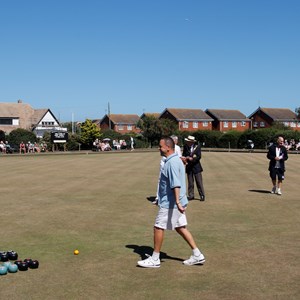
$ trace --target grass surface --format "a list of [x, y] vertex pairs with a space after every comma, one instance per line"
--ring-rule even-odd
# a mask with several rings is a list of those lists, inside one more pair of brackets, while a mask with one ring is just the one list
[[[156, 193], [160, 157], [158, 153], [125, 152], [75, 155], [0, 156], [1, 172], [1, 233], [0, 250], [16, 250], [21, 258], [31, 257], [40, 261], [40, 269], [0, 276], [1, 298], [6, 299], [299, 299], [300, 250], [299, 201], [298, 188], [300, 173], [299, 155], [291, 155], [287, 163], [286, 180], [283, 185], [283, 196], [270, 195], [271, 182], [268, 176], [266, 155], [259, 153], [203, 153], [204, 181], [207, 201], [202, 202], [195, 200], [190, 202], [187, 213], [189, 228], [207, 260], [204, 266], [185, 267], [181, 262], [190, 256], [191, 252], [186, 243], [175, 232], [167, 231], [162, 250], [162, 264], [160, 269], [144, 269], [136, 267], [136, 262], [146, 253], [152, 254], [152, 229], [157, 210], [146, 198]], [[73, 249], [79, 249], [79, 256], [73, 255]]]

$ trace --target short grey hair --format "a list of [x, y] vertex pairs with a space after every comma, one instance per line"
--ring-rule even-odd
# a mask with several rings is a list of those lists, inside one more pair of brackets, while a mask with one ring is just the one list
[[171, 137], [174, 141], [178, 141], [178, 137], [176, 135], [172, 135]]

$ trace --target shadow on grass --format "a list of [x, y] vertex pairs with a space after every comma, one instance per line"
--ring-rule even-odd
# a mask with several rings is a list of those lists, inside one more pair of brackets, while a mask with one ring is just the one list
[[[133, 249], [133, 252], [139, 254], [142, 260], [147, 258], [146, 255], [147, 254], [151, 255], [153, 251], [153, 248], [149, 246], [128, 245], [127, 245], [126, 244], [126, 248]], [[166, 259], [180, 261], [182, 262], [184, 260], [179, 258], [170, 256], [164, 252], [160, 252], [160, 258], [161, 260]]]
[[252, 192], [261, 193], [270, 194], [271, 192], [267, 190], [249, 190], [247, 191]]
[[150, 203], [151, 202], [155, 201], [156, 197], [157, 196], [148, 196], [147, 199]]

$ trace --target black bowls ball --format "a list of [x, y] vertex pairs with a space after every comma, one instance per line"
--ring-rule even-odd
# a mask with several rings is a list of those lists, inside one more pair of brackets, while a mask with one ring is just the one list
[[32, 260], [29, 264], [29, 268], [33, 269], [37, 269], [39, 267], [39, 263], [38, 260]]
[[24, 258], [24, 263], [25, 261], [28, 265], [29, 266], [32, 261], [32, 259], [30, 258], [26, 258], [25, 260]]
[[28, 269], [28, 263], [23, 261], [18, 265], [19, 272], [20, 271], [27, 271]]
[[19, 268], [19, 265], [24, 261], [20, 260], [17, 260], [14, 262]]
[[18, 258], [18, 253], [12, 250], [8, 251], [7, 253], [9, 260], [17, 260]]
[[9, 260], [7, 252], [3, 252], [1, 253], [0, 254], [0, 258], [2, 262], [5, 262]]

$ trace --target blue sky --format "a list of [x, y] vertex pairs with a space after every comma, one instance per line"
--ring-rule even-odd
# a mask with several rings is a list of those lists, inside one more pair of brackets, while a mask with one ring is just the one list
[[36, 108], [50, 108], [60, 121], [80, 120], [102, 118], [106, 113], [110, 102], [110, 113], [133, 114], [140, 115], [144, 112], [161, 112], [166, 108], [199, 108], [204, 110], [208, 108], [237, 109], [248, 116], [259, 107], [295, 108], [300, 106], [300, 37], [300, 1], [296, 0], [82, 0], [0, 0], [0, 32], [1, 36], [0, 57], [0, 102], [15, 102], [20, 99]]

